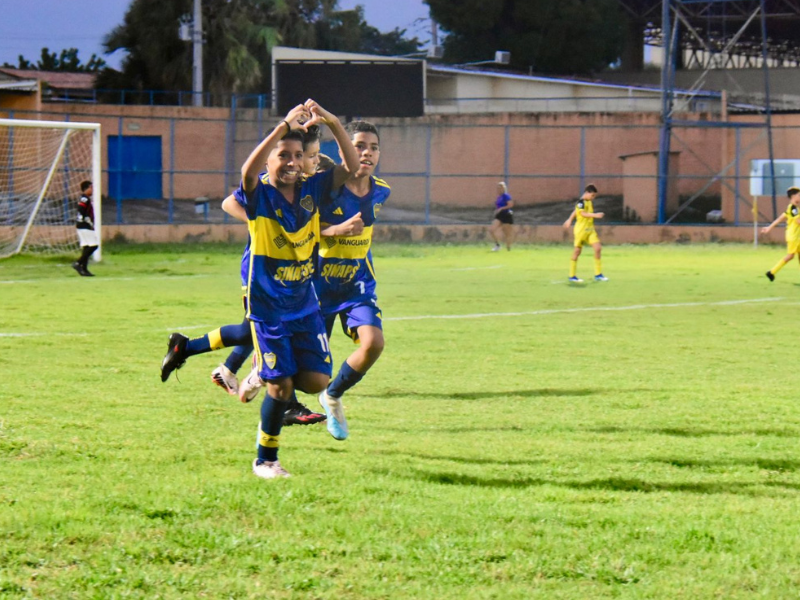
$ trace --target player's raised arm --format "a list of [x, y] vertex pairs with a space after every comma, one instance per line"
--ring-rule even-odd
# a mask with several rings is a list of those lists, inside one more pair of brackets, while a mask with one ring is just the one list
[[306, 130], [306, 123], [312, 118], [307, 108], [301, 104], [289, 111], [286, 116], [251, 153], [242, 166], [241, 173], [243, 186], [246, 193], [252, 192], [256, 187], [258, 175], [263, 170], [270, 152], [275, 148], [280, 140], [293, 128]]
[[339, 119], [334, 115], [319, 105], [316, 101], [310, 99], [306, 101], [305, 106], [313, 116], [311, 123], [324, 123], [329, 127], [342, 153], [343, 164], [334, 167], [333, 187], [338, 188], [353, 174], [357, 172], [360, 165], [359, 156], [347, 132]]

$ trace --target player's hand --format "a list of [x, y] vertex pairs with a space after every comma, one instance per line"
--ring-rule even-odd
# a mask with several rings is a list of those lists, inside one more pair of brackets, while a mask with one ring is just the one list
[[600, 218], [600, 219], [604, 218], [604, 214], [603, 212], [600, 212], [596, 213], [596, 218]]
[[336, 119], [336, 117], [312, 99], [309, 99], [303, 104], [311, 116], [311, 120], [306, 124], [310, 126], [321, 123], [330, 126]]
[[364, 227], [364, 223], [361, 217], [361, 212], [357, 212], [354, 216], [340, 224], [340, 231], [339, 235], [350, 236], [360, 235], [363, 231]]
[[570, 226], [571, 225], [569, 221], [565, 221], [562, 226], [565, 230], [568, 230]]
[[312, 116], [308, 108], [305, 105], [301, 104], [296, 106], [288, 112], [284, 120], [288, 123], [291, 129], [301, 129], [305, 131], [311, 122], [312, 120]]
[[761, 227], [760, 233], [765, 234], [769, 233], [769, 227], [763, 227], [762, 229]]

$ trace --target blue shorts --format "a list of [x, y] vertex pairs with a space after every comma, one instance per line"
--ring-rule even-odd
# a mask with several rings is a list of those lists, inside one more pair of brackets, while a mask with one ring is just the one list
[[355, 342], [359, 341], [357, 330], [358, 327], [365, 325], [373, 326], [382, 330], [382, 315], [381, 311], [377, 305], [373, 303], [369, 304], [365, 303], [347, 307], [336, 313], [325, 315], [325, 326], [328, 337], [331, 336], [337, 314], [340, 319], [344, 333]]
[[332, 372], [332, 362], [321, 312], [317, 311], [299, 319], [270, 324], [251, 320], [251, 328], [259, 372], [262, 380], [270, 381], [295, 375], [300, 371], [318, 372], [330, 376]]

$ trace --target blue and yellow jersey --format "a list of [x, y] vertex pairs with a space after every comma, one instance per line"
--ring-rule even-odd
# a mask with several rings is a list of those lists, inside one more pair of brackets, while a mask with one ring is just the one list
[[246, 197], [241, 184], [234, 197], [246, 209], [250, 242], [250, 257], [247, 276], [247, 317], [253, 320], [271, 323], [296, 319], [309, 315], [318, 309], [318, 301], [312, 285], [319, 234], [319, 198], [328, 195], [333, 179], [333, 171], [299, 179], [296, 201], [292, 204], [275, 188], [270, 184], [266, 173], [260, 175], [256, 189]]
[[574, 233], [576, 236], [595, 231], [594, 230], [594, 218], [582, 216], [582, 212], [594, 213], [592, 200], [585, 199], [580, 199], [576, 205], [575, 210], [575, 218]]
[[797, 220], [800, 215], [800, 209], [790, 202], [785, 211], [787, 222], [785, 236], [786, 241], [797, 241], [800, 237], [800, 224], [798, 224]]
[[390, 188], [385, 181], [373, 176], [369, 193], [363, 197], [357, 196], [345, 186], [331, 192], [320, 205], [321, 229], [342, 223], [359, 212], [364, 223], [364, 231], [358, 236], [324, 236], [320, 243], [318, 269], [315, 285], [323, 313], [330, 314], [343, 310], [346, 306], [367, 302], [375, 298], [376, 281], [371, 252], [373, 229], [377, 216], [390, 194]]

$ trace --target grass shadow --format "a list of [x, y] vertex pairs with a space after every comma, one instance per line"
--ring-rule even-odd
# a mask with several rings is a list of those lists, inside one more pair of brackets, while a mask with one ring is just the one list
[[418, 397], [458, 400], [478, 400], [517, 397], [530, 398], [545, 397], [558, 397], [587, 396], [602, 393], [608, 391], [603, 389], [583, 388], [567, 389], [540, 388], [542, 389], [514, 390], [500, 390], [489, 392], [457, 392], [445, 394], [428, 392], [418, 393], [407, 391], [389, 391], [381, 393], [369, 394], [372, 398], [393, 399], [397, 398]]
[[782, 437], [799, 437], [798, 432], [787, 429], [768, 428], [726, 431], [686, 427], [651, 428], [635, 427], [602, 426], [604, 427], [589, 428], [588, 432], [599, 433], [640, 433], [689, 438], [699, 438], [717, 436], [737, 436], [748, 435]]
[[720, 460], [711, 460], [659, 457], [646, 458], [646, 462], [665, 464], [681, 468], [695, 468], [699, 469], [708, 468], [743, 466], [747, 467], [749, 466], [756, 467], [763, 470], [792, 472], [800, 469], [800, 460], [782, 459], [744, 458], [736, 458]]
[[427, 454], [418, 452], [414, 452], [391, 450], [379, 451], [378, 454], [389, 456], [398, 456], [404, 458], [413, 458], [434, 461], [445, 461], [465, 464], [503, 466], [524, 466], [544, 463], [546, 459], [510, 460], [500, 460], [488, 458], [467, 457], [461, 456]]
[[512, 489], [542, 486], [546, 485], [576, 490], [602, 490], [614, 492], [655, 493], [687, 493], [703, 495], [726, 494], [735, 494], [751, 496], [760, 496], [769, 495], [755, 488], [762, 486], [794, 491], [800, 490], [800, 484], [784, 482], [719, 482], [715, 481], [705, 482], [658, 482], [635, 478], [613, 477], [583, 481], [567, 480], [549, 480], [537, 478], [507, 478], [485, 477], [442, 471], [436, 472], [418, 471], [409, 476], [429, 483], [487, 488], [505, 488]]

